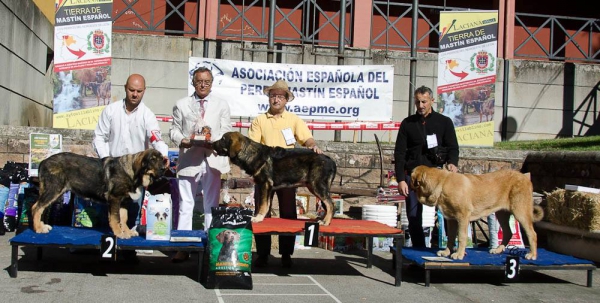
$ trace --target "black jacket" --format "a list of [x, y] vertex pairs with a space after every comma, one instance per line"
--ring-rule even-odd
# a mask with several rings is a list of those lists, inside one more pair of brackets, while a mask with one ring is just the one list
[[405, 171], [409, 174], [417, 166], [422, 165], [426, 165], [431, 167], [436, 166], [427, 156], [428, 151], [427, 146], [426, 136], [435, 134], [437, 138], [438, 146], [446, 147], [448, 151], [448, 155], [446, 163], [451, 164], [458, 165], [459, 151], [458, 143], [453, 123], [451, 119], [439, 113], [433, 111], [425, 118], [418, 114], [414, 114], [404, 119], [400, 126], [396, 141], [394, 156], [395, 158], [395, 171], [398, 182], [405, 180]]

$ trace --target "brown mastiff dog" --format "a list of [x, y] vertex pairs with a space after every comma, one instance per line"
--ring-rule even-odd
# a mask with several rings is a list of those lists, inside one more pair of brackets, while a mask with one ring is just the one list
[[[465, 248], [467, 241], [468, 225], [470, 221], [478, 220], [495, 212], [497, 218], [503, 231], [503, 238], [501, 244], [496, 248], [489, 251], [493, 254], [499, 254], [503, 252], [512, 236], [509, 221], [511, 212], [524, 229], [530, 244], [530, 252], [524, 257], [529, 260], [535, 260], [537, 256], [537, 235], [533, 227], [533, 223], [542, 219], [543, 211], [541, 207], [533, 204], [533, 189], [529, 174], [525, 174], [512, 170], [504, 170], [478, 175], [453, 173], [446, 170], [424, 166], [419, 166], [411, 172], [411, 185], [418, 197], [420, 203], [430, 206], [437, 206], [448, 220], [448, 244], [445, 250], [438, 251], [437, 255], [462, 260], [465, 254]], [[452, 253], [456, 236], [457, 228], [459, 245], [457, 251]]]
[[68, 190], [83, 197], [109, 203], [109, 225], [116, 237], [126, 239], [137, 235], [136, 231], [130, 229], [126, 226], [127, 218], [127, 204], [141, 196], [143, 187], [147, 187], [156, 179], [162, 177], [165, 170], [166, 161], [160, 152], [151, 148], [139, 153], [127, 155], [120, 157], [108, 157], [101, 159], [84, 156], [67, 152], [54, 155], [41, 162], [39, 168], [39, 197], [36, 203], [32, 206], [33, 228], [36, 233], [47, 233], [53, 228], [40, 220], [44, 210]]
[[309, 191], [326, 204], [326, 214], [319, 221], [320, 225], [329, 225], [333, 216], [334, 210], [333, 202], [330, 196], [330, 187], [336, 174], [336, 164], [330, 157], [316, 153], [309, 149], [301, 148], [286, 149], [279, 147], [270, 147], [253, 141], [238, 132], [227, 132], [220, 140], [213, 142], [213, 148], [218, 155], [230, 157], [231, 161], [253, 177], [254, 183], [261, 188], [262, 198], [257, 202], [257, 209], [256, 216], [252, 218], [252, 222], [262, 222], [270, 209], [274, 190], [282, 188], [306, 186]]

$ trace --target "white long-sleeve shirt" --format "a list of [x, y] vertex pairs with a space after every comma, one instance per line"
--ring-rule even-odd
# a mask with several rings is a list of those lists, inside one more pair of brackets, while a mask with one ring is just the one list
[[109, 156], [116, 157], [139, 152], [148, 149], [150, 145], [155, 149], [165, 156], [168, 156], [168, 146], [162, 139], [159, 125], [155, 115], [144, 103], [140, 103], [135, 110], [128, 115], [125, 108], [125, 100], [120, 100], [112, 103], [105, 107], [101, 114], [94, 133], [93, 146], [99, 157], [102, 158]]

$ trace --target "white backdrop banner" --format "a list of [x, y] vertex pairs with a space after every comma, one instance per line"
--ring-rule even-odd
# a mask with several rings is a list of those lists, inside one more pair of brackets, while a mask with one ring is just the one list
[[190, 95], [195, 91], [190, 81], [194, 70], [201, 66], [211, 69], [214, 77], [211, 95], [228, 100], [231, 111], [231, 116], [254, 117], [267, 111], [269, 106], [268, 98], [263, 92], [264, 87], [270, 86], [280, 79], [285, 80], [296, 98], [287, 104], [287, 110], [296, 114], [305, 120], [378, 121], [392, 121], [393, 86], [394, 70], [392, 65], [370, 65], [356, 66], [281, 64], [249, 62], [191, 57], [189, 61], [188, 90]]

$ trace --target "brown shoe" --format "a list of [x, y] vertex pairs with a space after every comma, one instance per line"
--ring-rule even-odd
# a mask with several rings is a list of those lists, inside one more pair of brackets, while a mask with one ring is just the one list
[[189, 259], [189, 252], [180, 251], [179, 250], [171, 260], [174, 263], [180, 263], [185, 261]]

